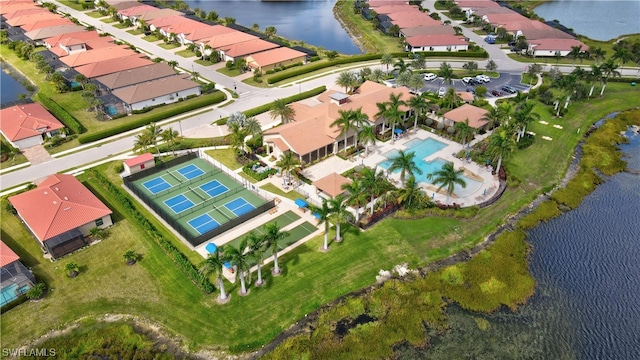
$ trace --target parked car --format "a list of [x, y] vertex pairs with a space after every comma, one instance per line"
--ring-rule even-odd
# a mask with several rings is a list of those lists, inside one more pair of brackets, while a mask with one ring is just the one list
[[517, 90], [513, 87], [509, 85], [505, 85], [503, 86], [502, 86], [501, 90], [507, 93], [512, 94], [517, 93]]
[[490, 93], [494, 96], [498, 97], [503, 95], [501, 91], [497, 90], [494, 90]]
[[475, 78], [470, 78], [469, 83], [471, 85], [480, 85], [484, 83]]
[[437, 75], [433, 73], [426, 73], [424, 74], [423, 75], [423, 79], [426, 81], [431, 81], [436, 79], [437, 77]]
[[444, 96], [446, 93], [446, 89], [444, 87], [440, 87], [438, 91], [438, 97], [444, 97]]
[[466, 91], [471, 93], [475, 95], [475, 89], [471, 87], [467, 87], [466, 90]]
[[469, 77], [466, 77], [462, 78], [462, 80], [463, 84], [468, 85], [472, 84], [471, 81], [474, 78]]
[[476, 78], [479, 81], [483, 83], [487, 83], [491, 81], [491, 79], [486, 75], [477, 75]]

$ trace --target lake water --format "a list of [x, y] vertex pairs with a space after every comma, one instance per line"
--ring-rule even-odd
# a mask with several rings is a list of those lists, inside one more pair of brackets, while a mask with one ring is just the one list
[[573, 29], [577, 33], [596, 40], [609, 40], [627, 34], [640, 33], [640, 1], [634, 0], [621, 1], [617, 0], [599, 0], [595, 1], [575, 0], [561, 0], [543, 3], [534, 9], [536, 14], [548, 21], [556, 19], [565, 26]]
[[207, 1], [190, 0], [185, 2], [193, 9], [197, 7], [208, 12], [215, 11], [221, 18], [228, 17], [235, 18], [237, 24], [250, 28], [256, 22], [262, 31], [269, 26], [274, 26], [277, 30], [277, 35], [293, 40], [302, 40], [306, 43], [347, 54], [359, 54], [360, 50], [333, 15], [333, 6], [337, 0], [312, 0], [281, 2], [265, 2], [258, 0], [241, 0]]
[[29, 92], [14, 78], [10, 75], [0, 66], [0, 104], [11, 102], [18, 100], [18, 94], [28, 94]]
[[[471, 358], [486, 359], [640, 359], [640, 345], [640, 253], [640, 174], [621, 173], [610, 178], [585, 199], [579, 208], [539, 226], [531, 231], [527, 240], [532, 246], [530, 269], [537, 282], [535, 295], [515, 313], [505, 310], [490, 315], [471, 313], [453, 305], [447, 311], [452, 329], [443, 336], [434, 338], [433, 347], [424, 352], [407, 346], [398, 346], [396, 353], [400, 359], [428, 358], [433, 359]], [[627, 155], [628, 168], [640, 173], [640, 135], [629, 132], [632, 142], [621, 147]]]

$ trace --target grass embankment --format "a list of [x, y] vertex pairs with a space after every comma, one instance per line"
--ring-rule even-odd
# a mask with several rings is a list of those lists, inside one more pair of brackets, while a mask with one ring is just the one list
[[237, 170], [243, 166], [236, 160], [235, 151], [230, 148], [226, 149], [207, 150], [204, 152], [227, 167], [232, 170]]
[[[101, 242], [54, 263], [43, 259], [40, 250], [16, 217], [9, 215], [2, 205], [0, 209], [3, 220], [2, 237], [49, 286], [55, 289], [39, 302], [27, 302], [2, 315], [3, 346], [12, 347], [85, 316], [96, 316], [107, 313], [131, 313], [160, 324], [171, 333], [180, 336], [190, 348], [217, 346], [235, 351], [250, 350], [268, 342], [293, 323], [327, 302], [371, 284], [380, 268], [389, 269], [396, 264], [406, 262], [413, 268], [471, 247], [504, 222], [508, 216], [532, 201], [542, 188], [557, 183], [564, 173], [574, 148], [588, 126], [608, 113], [637, 104], [638, 89], [624, 84], [610, 84], [603, 98], [571, 105], [567, 117], [556, 121], [563, 123], [564, 129], [534, 123], [529, 126], [540, 135], [553, 136], [553, 141], [536, 140], [530, 148], [516, 152], [506, 164], [512, 185], [497, 203], [478, 212], [477, 216], [469, 220], [435, 217], [413, 220], [387, 219], [365, 232], [347, 232], [342, 243], [332, 245], [329, 253], [318, 252], [322, 239], [321, 235], [280, 258], [285, 275], [272, 279], [267, 268], [264, 272], [268, 285], [261, 288], [252, 288], [249, 297], [236, 296], [237, 285], [226, 285], [233, 298], [226, 306], [216, 306], [215, 295], [203, 295], [144, 232], [137, 225], [122, 217], [121, 205], [104, 196], [107, 204], [115, 213], [116, 225], [110, 229], [111, 235]], [[500, 275], [474, 280], [473, 269], [463, 269], [462, 274], [489, 293], [514, 280]], [[127, 268], [121, 255], [130, 248], [143, 255], [144, 259], [134, 266]], [[73, 279], [67, 278], [63, 270], [64, 264], [72, 260], [83, 266], [80, 276]], [[113, 170], [116, 162], [98, 167], [118, 186], [123, 183]], [[196, 263], [203, 259], [185, 248], [168, 230], [163, 231]], [[510, 285], [493, 294], [505, 303], [518, 297], [510, 295]], [[140, 206], [140, 211], [161, 230], [162, 228], [153, 215]], [[403, 293], [388, 289], [390, 302]], [[402, 306], [404, 310], [416, 316], [411, 306]], [[552, 118], [542, 107], [543, 119]], [[92, 179], [84, 178], [93, 189]], [[497, 253], [491, 257], [502, 258]]]
[[402, 47], [398, 38], [394, 38], [384, 34], [373, 28], [372, 22], [366, 20], [358, 13], [354, 13], [354, 1], [339, 0], [334, 7], [334, 14], [341, 22], [351, 36], [367, 53], [393, 53], [402, 51]]

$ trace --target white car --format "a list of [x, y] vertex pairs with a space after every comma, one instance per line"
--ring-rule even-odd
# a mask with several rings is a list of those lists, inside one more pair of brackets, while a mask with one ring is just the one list
[[423, 75], [423, 79], [426, 81], [431, 81], [436, 79], [437, 77], [437, 75], [433, 73], [426, 73], [424, 74]]
[[464, 77], [463, 79], [462, 77], [462, 81], [465, 85], [469, 85], [472, 79], [471, 77]]
[[479, 81], [486, 83], [490, 82], [492, 80], [486, 75], [477, 75], [476, 78]]
[[438, 97], [444, 97], [446, 93], [446, 89], [444, 87], [440, 87], [438, 91]]

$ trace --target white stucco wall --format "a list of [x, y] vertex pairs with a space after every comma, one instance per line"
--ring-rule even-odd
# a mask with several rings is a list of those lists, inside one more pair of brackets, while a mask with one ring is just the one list
[[[88, 236], [90, 232], [90, 230], [96, 227], [96, 225], [95, 221], [93, 221], [81, 226], [78, 228], [80, 231], [84, 236]], [[109, 215], [102, 217], [103, 224], [98, 228], [104, 229], [113, 225], [113, 223], [110, 215]]]
[[156, 98], [143, 101], [135, 103], [130, 105], [130, 111], [140, 110], [146, 107], [155, 106], [159, 104], [167, 104], [177, 102], [179, 98], [185, 98], [191, 95], [200, 95], [201, 91], [199, 87], [190, 89], [184, 90], [177, 93], [173, 93], [162, 96]]
[[432, 46], [410, 47], [410, 51], [413, 52], [427, 52], [432, 51], [436, 52], [453, 51], [464, 51], [468, 50], [468, 46], [469, 45], [466, 44], [462, 45], [452, 45]]

